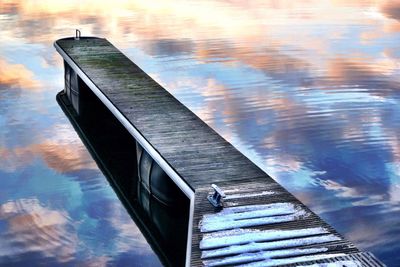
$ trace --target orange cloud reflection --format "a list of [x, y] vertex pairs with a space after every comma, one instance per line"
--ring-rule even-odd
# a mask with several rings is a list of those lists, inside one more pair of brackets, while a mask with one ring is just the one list
[[25, 167], [30, 164], [37, 157], [41, 157], [49, 167], [61, 173], [66, 173], [86, 169], [97, 169], [96, 165], [82, 144], [62, 144], [50, 140], [39, 144], [31, 145], [27, 147], [19, 147], [12, 149], [6, 149], [4, 148], [0, 149], [0, 155], [2, 160], [0, 162], [0, 169], [7, 172], [12, 172]]
[[400, 22], [400, 1], [396, 0], [387, 0], [381, 5], [381, 9], [384, 14], [386, 14], [387, 17], [394, 19]]
[[0, 206], [0, 220], [8, 221], [8, 230], [7, 239], [2, 240], [2, 247], [0, 256], [11, 255], [18, 257], [21, 250], [15, 250], [15, 244], [23, 245], [24, 247], [22, 251], [37, 252], [43, 253], [47, 257], [52, 257], [56, 258], [58, 262], [67, 262], [73, 259], [75, 253], [78, 245], [78, 239], [75, 233], [68, 231], [71, 227], [68, 227], [70, 223], [65, 212], [61, 211], [52, 210], [45, 207], [36, 199], [18, 199], [18, 200], [7, 202]]
[[22, 64], [13, 64], [9, 62], [4, 59], [0, 58], [0, 84], [9, 87], [13, 87], [24, 88], [34, 90], [39, 90], [42, 85], [39, 81], [34, 78], [34, 74]]
[[[121, 47], [132, 46], [132, 41], [143, 40], [161, 40], [166, 39], [183, 40], [215, 40], [216, 36], [222, 40], [240, 45], [233, 47], [222, 47], [218, 44], [219, 49], [215, 49], [215, 45], [208, 46], [206, 42], [200, 42], [196, 45], [194, 53], [198, 59], [205, 61], [213, 60], [213, 57], [233, 59], [261, 70], [280, 73], [307, 69], [311, 66], [321, 66], [321, 61], [330, 59], [319, 56], [338, 52], [328, 49], [331, 39], [312, 36], [308, 25], [323, 25], [332, 37], [342, 38], [343, 32], [337, 29], [339, 25], [378, 25], [374, 29], [361, 33], [358, 38], [365, 42], [373, 38], [379, 38], [384, 32], [400, 30], [399, 13], [399, 1], [376, 0], [372, 1], [359, 0], [350, 2], [342, 0], [328, 1], [253, 1], [231, 1], [227, 2], [199, 1], [194, 2], [180, 1], [97, 1], [43, 1], [24, 0], [20, 1], [6, 1], [1, 13], [16, 13], [20, 19], [9, 26], [19, 31], [8, 30], [4, 36], [22, 36], [28, 40], [49, 45], [55, 40], [66, 35], [71, 35], [76, 27], [82, 29], [84, 35], [94, 35], [105, 36]], [[296, 57], [282, 53], [285, 46], [294, 46], [309, 53], [298, 53]], [[301, 32], [295, 29], [303, 26]], [[384, 23], [376, 23], [377, 18]], [[295, 30], [295, 34], [286, 34]]]

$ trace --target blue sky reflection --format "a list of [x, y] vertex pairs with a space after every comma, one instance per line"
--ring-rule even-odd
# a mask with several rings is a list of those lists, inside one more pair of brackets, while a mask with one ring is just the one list
[[[106, 229], [116, 238], [129, 233], [116, 229], [116, 223], [103, 220], [95, 208], [97, 202], [85, 199], [92, 193], [110, 212], [115, 207], [109, 191], [104, 199], [101, 175], [79, 142], [54, 100], [55, 93], [62, 88], [62, 63], [51, 46], [55, 39], [73, 34], [75, 28], [80, 28], [84, 35], [104, 36], [121, 48], [126, 54], [217, 131], [358, 246], [372, 251], [390, 265], [400, 262], [400, 225], [398, 221], [400, 210], [400, 52], [400, 2], [396, 1], [194, 1], [163, 1], [156, 4], [150, 1], [56, 1], [28, 1], [5, 1], [0, 8], [0, 32], [5, 39], [0, 44], [0, 155], [7, 160], [0, 162], [0, 177], [10, 185], [1, 191], [0, 205], [11, 205], [29, 200], [30, 205], [44, 205], [44, 213], [67, 212], [73, 221], [85, 221], [82, 232], [77, 228], [78, 237], [88, 241], [94, 229]], [[33, 188], [47, 180], [50, 192], [56, 176], [66, 184], [56, 187], [65, 191], [67, 207], [60, 209], [45, 204], [56, 201], [56, 196], [40, 199], [41, 193]], [[66, 158], [70, 164], [58, 164]], [[106, 263], [110, 258], [98, 256]], [[3, 218], [0, 229], [5, 228]], [[79, 256], [87, 253], [78, 250]], [[15, 187], [24, 187], [18, 192]]]

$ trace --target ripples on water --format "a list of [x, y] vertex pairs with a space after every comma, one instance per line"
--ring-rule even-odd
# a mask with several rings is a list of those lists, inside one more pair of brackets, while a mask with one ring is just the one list
[[216, 130], [358, 246], [371, 251], [392, 267], [399, 263], [400, 211], [400, 49], [400, 2], [396, 1], [218, 1], [109, 2], [8, 1], [0, 5], [0, 28], [2, 39], [0, 46], [0, 175], [2, 182], [0, 193], [0, 262], [18, 259], [22, 262], [46, 259], [50, 265], [83, 262], [96, 265], [123, 262], [128, 259], [143, 260], [145, 265], [155, 264], [156, 259], [85, 150], [56, 103], [54, 96], [62, 87], [62, 63], [51, 44], [58, 38], [71, 35], [76, 27], [84, 33], [106, 37]]

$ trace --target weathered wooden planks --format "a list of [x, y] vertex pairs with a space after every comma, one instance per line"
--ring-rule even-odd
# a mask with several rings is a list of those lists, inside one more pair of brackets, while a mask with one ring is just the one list
[[[245, 264], [261, 266], [303, 263], [307, 264], [322, 262], [354, 261], [355, 266], [381, 266], [368, 254], [360, 254], [353, 244], [343, 238], [333, 229], [312, 212], [207, 125], [105, 39], [95, 38], [76, 40], [69, 38], [56, 41], [56, 46], [66, 60], [70, 61], [80, 72], [111, 105], [114, 112], [129, 122], [162, 159], [193, 192], [191, 218], [189, 230], [188, 265], [194, 266], [209, 265], [230, 265]], [[220, 212], [216, 211], [207, 200], [211, 183], [216, 183], [228, 193], [224, 210]], [[273, 237], [260, 243], [250, 239], [242, 244], [229, 243], [239, 232], [244, 233], [243, 240], [251, 236], [246, 234], [253, 231], [268, 236], [274, 233], [290, 233], [286, 238]], [[228, 239], [226, 245], [215, 248], [200, 245], [213, 235]], [[297, 234], [317, 227], [323, 229], [323, 233], [310, 234], [299, 238]]]

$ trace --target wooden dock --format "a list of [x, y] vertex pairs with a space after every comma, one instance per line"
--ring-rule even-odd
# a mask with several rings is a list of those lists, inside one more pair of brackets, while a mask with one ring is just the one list
[[[186, 255], [185, 266], [328, 266], [322, 264], [331, 263], [335, 266], [385, 266], [371, 254], [359, 251], [352, 243], [345, 239], [219, 135], [137, 66], [107, 40], [99, 38], [66, 38], [55, 41], [55, 47], [64, 59], [66, 70], [66, 91], [70, 83], [84, 84], [104, 104], [136, 141], [152, 158], [189, 199], [190, 206], [188, 224]], [[213, 192], [210, 184], [216, 184], [226, 193], [223, 210], [214, 208], [206, 198]], [[85, 103], [78, 101], [71, 95], [71, 102], [78, 113], [84, 109]]]

